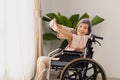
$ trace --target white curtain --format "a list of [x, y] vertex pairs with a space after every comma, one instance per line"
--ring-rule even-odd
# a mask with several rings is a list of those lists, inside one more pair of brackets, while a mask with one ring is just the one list
[[31, 80], [31, 79], [34, 75], [34, 67], [35, 63], [34, 58], [34, 0], [0, 0], [0, 80]]

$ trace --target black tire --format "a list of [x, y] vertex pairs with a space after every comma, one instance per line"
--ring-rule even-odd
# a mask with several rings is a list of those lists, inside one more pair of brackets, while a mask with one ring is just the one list
[[79, 58], [74, 60], [73, 60], [66, 65], [63, 69], [61, 73], [60, 80], [106, 80], [105, 72], [104, 71], [102, 67], [102, 66], [92, 59], [84, 58]]

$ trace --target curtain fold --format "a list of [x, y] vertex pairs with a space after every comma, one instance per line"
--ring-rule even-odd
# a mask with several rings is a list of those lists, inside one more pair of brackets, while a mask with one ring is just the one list
[[42, 26], [41, 13], [41, 0], [34, 0], [35, 4], [34, 7], [35, 5], [34, 9], [34, 13], [35, 25], [35, 65], [36, 63], [35, 68], [35, 73], [36, 71], [37, 59], [38, 57], [43, 55], [43, 51], [42, 38]]

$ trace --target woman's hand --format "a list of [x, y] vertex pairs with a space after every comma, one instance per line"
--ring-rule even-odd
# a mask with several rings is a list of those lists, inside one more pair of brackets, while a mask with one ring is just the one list
[[50, 58], [53, 60], [59, 60], [61, 58]]
[[57, 25], [55, 17], [53, 20], [51, 20], [49, 24], [51, 28], [55, 31], [57, 31]]

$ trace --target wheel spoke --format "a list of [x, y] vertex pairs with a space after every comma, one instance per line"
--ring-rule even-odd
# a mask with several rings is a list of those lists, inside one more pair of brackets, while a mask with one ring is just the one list
[[65, 76], [66, 74], [65, 78], [70, 79], [75, 79], [76, 73], [72, 72], [68, 72], [70, 71], [66, 72]]
[[[92, 80], [96, 78], [98, 74], [99, 72], [100, 74], [100, 70], [96, 72], [90, 76], [85, 79], [87, 80], [92, 79]], [[102, 76], [102, 75], [101, 74], [101, 76]]]

